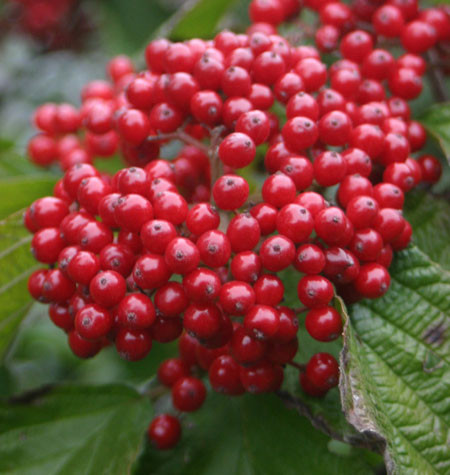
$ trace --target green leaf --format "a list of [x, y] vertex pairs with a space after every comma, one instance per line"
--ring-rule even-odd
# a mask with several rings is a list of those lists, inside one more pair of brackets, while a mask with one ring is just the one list
[[328, 448], [329, 438], [313, 428], [307, 420], [286, 407], [275, 395], [245, 396], [232, 398], [212, 393], [199, 412], [189, 417], [183, 424], [183, 436], [179, 445], [173, 451], [159, 452], [148, 446], [137, 466], [136, 474], [169, 475], [188, 474], [203, 475], [240, 474], [253, 475], [292, 475], [302, 473], [310, 475], [321, 475], [351, 473], [356, 474], [371, 474], [369, 463], [361, 457], [361, 451], [350, 447], [346, 447], [345, 455], [336, 455], [334, 447]]
[[133, 0], [132, 6], [127, 2], [120, 0], [108, 0], [100, 3], [101, 10], [106, 20], [101, 22], [100, 27], [100, 32], [109, 51], [114, 54], [132, 54], [145, 43], [151, 32], [157, 29], [172, 13], [170, 6], [166, 6], [169, 2], [160, 1], [138, 0]]
[[219, 21], [235, 2], [235, 0], [187, 0], [178, 10], [156, 33], [157, 36], [167, 36], [173, 40], [183, 40], [194, 37], [205, 38], [210, 38], [215, 32]]
[[45, 196], [52, 195], [53, 189], [57, 178], [46, 175], [41, 176], [28, 176], [0, 179], [0, 188], [7, 199], [0, 201], [0, 219], [4, 218], [16, 211], [26, 207], [33, 201], [38, 198]]
[[30, 251], [31, 236], [22, 223], [22, 213], [17, 213], [0, 222], [0, 359], [4, 356], [5, 352], [14, 336], [21, 321], [29, 307], [31, 300], [27, 290], [27, 280], [29, 275], [40, 266], [34, 259]]
[[450, 271], [450, 205], [448, 201], [421, 191], [418, 191], [407, 194], [404, 212], [406, 217], [412, 226], [414, 231], [413, 236], [413, 242], [426, 254], [435, 262]]
[[119, 474], [128, 473], [139, 451], [145, 429], [152, 417], [152, 409], [148, 399], [140, 395], [133, 389], [121, 385], [95, 386], [67, 386], [58, 388], [30, 398], [26, 397], [17, 403], [0, 405], [0, 473], [18, 473], [22, 475], [41, 474]]
[[51, 175], [51, 173], [47, 172], [43, 169], [36, 166], [27, 159], [18, 153], [14, 143], [0, 138], [0, 176], [2, 180], [13, 177], [18, 177], [26, 175], [28, 176], [35, 175]]
[[341, 356], [342, 376], [340, 386], [343, 405], [349, 420], [358, 430], [379, 440], [385, 447], [385, 459], [389, 472], [419, 474], [450, 473], [450, 454], [448, 449], [450, 416], [450, 341], [447, 333], [450, 326], [450, 274], [433, 262], [415, 246], [397, 255], [390, 269], [392, 280], [391, 288], [383, 298], [371, 301], [366, 300], [351, 306], [344, 333], [345, 348]]
[[448, 160], [450, 160], [450, 103], [446, 103], [436, 104], [429, 108], [420, 118], [420, 120], [427, 129], [429, 133], [437, 139]]

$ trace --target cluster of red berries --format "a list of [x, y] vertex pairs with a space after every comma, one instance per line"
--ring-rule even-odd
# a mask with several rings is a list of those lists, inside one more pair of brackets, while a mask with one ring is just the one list
[[80, 0], [6, 0], [4, 10], [4, 19], [14, 28], [28, 34], [48, 49], [69, 48], [74, 48], [79, 42], [82, 35], [88, 31], [89, 27], [83, 11], [79, 7]]
[[[389, 289], [392, 252], [406, 248], [413, 232], [401, 213], [405, 193], [422, 182], [435, 183], [442, 170], [435, 156], [412, 157], [424, 144], [427, 136], [421, 124], [410, 119], [409, 101], [420, 93], [425, 60], [411, 52], [395, 60], [387, 50], [375, 48], [375, 37], [362, 30], [348, 31], [339, 43], [342, 57], [327, 69], [314, 46], [292, 46], [286, 39], [273, 33], [274, 24], [297, 11], [297, 1], [253, 0], [249, 10], [255, 22], [246, 35], [223, 31], [211, 41], [195, 39], [180, 44], [156, 39], [146, 49], [147, 70], [137, 74], [128, 58], [114, 58], [108, 68], [112, 83], [94, 81], [83, 88], [81, 109], [66, 105], [46, 104], [37, 111], [34, 122], [43, 132], [30, 141], [30, 155], [36, 163], [47, 164], [59, 158], [66, 175], [55, 185], [54, 196], [36, 200], [25, 213], [25, 225], [33, 233], [32, 252], [37, 260], [50, 266], [31, 275], [28, 287], [33, 298], [50, 304], [49, 313], [53, 322], [67, 332], [70, 347], [79, 358], [91, 357], [113, 343], [121, 356], [134, 362], [148, 355], [153, 340], [163, 343], [179, 340], [179, 356], [161, 363], [157, 376], [171, 391], [174, 409], [183, 412], [195, 411], [203, 404], [207, 392], [199, 371], [207, 371], [211, 388], [227, 395], [276, 391], [282, 383], [284, 365], [291, 364], [298, 350], [298, 315], [306, 312], [305, 328], [313, 338], [324, 343], [338, 338], [342, 330], [341, 317], [333, 306], [335, 290], [348, 301], [382, 296]], [[338, 383], [339, 365], [329, 353], [317, 353], [301, 368], [299, 380], [305, 393], [319, 398]], [[149, 429], [150, 439], [161, 449], [172, 447], [180, 437], [180, 421], [165, 413], [155, 418]], [[122, 169], [113, 176], [101, 175], [91, 163], [93, 156], [110, 156], [119, 148], [131, 167]], [[297, 294], [303, 308], [295, 309], [283, 306], [285, 269], [298, 270]], [[246, 166], [268, 172], [259, 192], [250, 197], [249, 183], [238, 172]], [[166, 142], [185, 142], [173, 161], [156, 158]], [[286, 111], [283, 122], [270, 110], [275, 101]], [[328, 3], [338, 9], [345, 4]]]

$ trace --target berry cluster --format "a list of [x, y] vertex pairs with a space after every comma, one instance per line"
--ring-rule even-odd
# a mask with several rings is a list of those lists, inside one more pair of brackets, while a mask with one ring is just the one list
[[71, 48], [78, 46], [84, 35], [90, 28], [89, 22], [82, 8], [80, 8], [80, 0], [6, 0], [3, 13], [4, 27], [11, 27], [19, 30], [31, 36], [43, 46], [48, 49]]
[[[25, 225], [33, 233], [32, 252], [38, 261], [50, 267], [33, 273], [28, 283], [31, 296], [49, 304], [50, 319], [67, 333], [70, 347], [81, 358], [93, 357], [105, 346], [114, 345], [121, 356], [133, 362], [147, 356], [154, 341], [165, 343], [179, 339], [179, 356], [163, 362], [158, 371], [159, 382], [170, 389], [175, 410], [188, 413], [201, 407], [207, 394], [200, 371], [207, 372], [212, 389], [228, 395], [274, 391], [282, 384], [284, 367], [289, 364], [300, 367], [299, 383], [308, 395], [322, 397], [339, 382], [339, 363], [328, 353], [315, 353], [304, 366], [292, 362], [298, 350], [298, 315], [305, 313], [304, 325], [310, 336], [323, 343], [339, 338], [343, 321], [333, 305], [335, 291], [349, 302], [383, 296], [390, 286], [389, 268], [394, 252], [406, 248], [411, 238], [412, 228], [402, 215], [404, 194], [422, 182], [435, 183], [441, 174], [440, 162], [431, 155], [411, 156], [425, 145], [426, 134], [421, 124], [411, 119], [408, 101], [420, 93], [425, 62], [415, 51], [395, 59], [386, 49], [376, 48], [378, 37], [354, 26], [356, 6], [347, 20], [345, 3], [316, 4], [323, 25], [339, 28], [338, 40], [341, 57], [327, 68], [314, 46], [295, 46], [275, 32], [275, 25], [299, 11], [296, 0], [253, 0], [249, 10], [254, 23], [245, 35], [222, 31], [211, 42], [195, 39], [180, 44], [156, 39], [146, 49], [147, 70], [137, 73], [127, 57], [114, 58], [107, 67], [113, 83], [95, 81], [83, 88], [81, 109], [66, 105], [47, 104], [38, 109], [34, 121], [42, 132], [30, 141], [30, 157], [41, 166], [58, 159], [66, 175], [55, 185], [54, 196], [36, 200], [25, 213]], [[180, 420], [165, 413], [155, 418], [149, 428], [149, 437], [160, 449], [171, 448], [181, 435]], [[124, 161], [133, 166], [119, 170], [114, 176], [103, 175], [91, 164], [93, 156], [110, 156], [120, 148]], [[289, 267], [298, 273], [297, 292], [302, 309], [283, 306], [285, 272]], [[246, 167], [264, 180], [259, 191], [250, 196], [250, 185], [239, 171]], [[157, 157], [168, 142], [183, 143], [172, 162]], [[275, 102], [285, 115], [278, 117], [271, 109]], [[408, 1], [391, 3], [400, 11]]]

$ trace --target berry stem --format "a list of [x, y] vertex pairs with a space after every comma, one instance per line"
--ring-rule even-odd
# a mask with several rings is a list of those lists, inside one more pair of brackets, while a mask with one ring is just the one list
[[196, 139], [191, 136], [185, 132], [181, 128], [175, 132], [163, 134], [163, 133], [156, 135], [147, 137], [146, 141], [154, 142], [170, 140], [179, 140], [187, 144], [195, 146], [200, 149], [206, 152], [209, 150], [208, 146]]
[[289, 361], [291, 362], [286, 363], [290, 366], [294, 367], [300, 371], [303, 372], [306, 370], [306, 365], [304, 364], [297, 363], [293, 361]]
[[[440, 67], [434, 67], [428, 69], [428, 74], [433, 91], [435, 97], [438, 102], [445, 102], [449, 100], [449, 98], [444, 75]], [[437, 53], [435, 49], [430, 49], [426, 54], [427, 59], [430, 64], [436, 64], [439, 58]]]
[[211, 140], [210, 145], [208, 149], [208, 153], [210, 158], [211, 166], [211, 182], [215, 183], [218, 178], [223, 175], [223, 166], [222, 162], [219, 157], [218, 152], [218, 148], [221, 140], [221, 136], [226, 127], [222, 126], [219, 126], [214, 128], [210, 132]]
[[306, 307], [299, 307], [301, 308], [297, 308], [293, 309], [296, 314], [299, 315], [304, 313], [308, 311], [309, 309]]
[[153, 402], [168, 392], [168, 388], [162, 385], [157, 386], [149, 389], [146, 393], [147, 397]]

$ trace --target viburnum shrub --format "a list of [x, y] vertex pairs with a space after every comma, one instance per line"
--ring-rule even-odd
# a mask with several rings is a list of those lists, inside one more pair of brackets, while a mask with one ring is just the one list
[[[286, 365], [296, 366], [304, 393], [321, 398], [339, 383], [339, 365], [333, 356], [325, 352], [313, 354], [302, 365], [293, 361], [299, 345], [297, 334], [300, 324], [319, 342], [335, 341], [342, 333], [342, 319], [333, 302], [338, 295], [348, 302], [382, 297], [390, 287], [389, 267], [395, 252], [408, 247], [413, 230], [402, 214], [405, 194], [422, 183], [436, 183], [442, 173], [439, 159], [420, 152], [426, 141], [426, 130], [411, 117], [409, 102], [420, 95], [426, 66], [421, 54], [450, 39], [450, 19], [446, 8], [419, 9], [415, 0], [347, 3], [307, 0], [304, 6], [319, 12], [320, 24], [314, 33], [316, 46], [294, 44], [276, 32], [279, 26], [299, 14], [298, 0], [252, 0], [249, 11], [252, 24], [244, 35], [223, 30], [211, 41], [193, 39], [179, 44], [161, 38], [150, 42], [145, 51], [146, 68], [139, 72], [127, 56], [116, 57], [107, 65], [108, 79], [88, 82], [81, 92], [81, 106], [47, 103], [37, 109], [33, 120], [40, 132], [29, 141], [29, 158], [40, 167], [57, 163], [64, 172], [51, 197], [37, 199], [25, 212], [25, 225], [33, 235], [31, 250], [37, 261], [47, 266], [31, 274], [28, 286], [33, 299], [49, 304], [49, 315], [54, 324], [66, 332], [70, 348], [80, 358], [90, 358], [112, 344], [121, 357], [134, 362], [150, 354], [153, 340], [162, 343], [178, 340], [179, 356], [162, 362], [158, 371], [158, 381], [172, 393], [173, 414], [158, 414], [147, 429], [150, 440], [160, 449], [172, 448], [181, 437], [180, 413], [199, 410], [207, 396], [206, 375], [212, 390], [231, 396], [278, 391]], [[299, 305], [293, 308], [283, 305], [287, 268], [295, 270]], [[111, 176], [95, 169], [94, 160], [119, 155], [126, 166]], [[332, 53], [336, 61], [326, 64], [320, 54]], [[391, 43], [403, 53], [395, 56], [385, 46]]]

